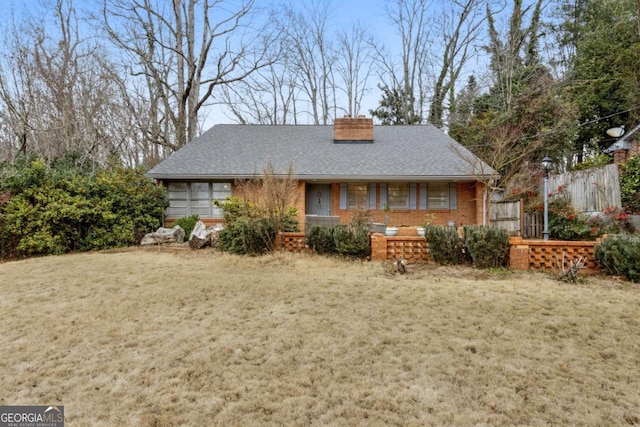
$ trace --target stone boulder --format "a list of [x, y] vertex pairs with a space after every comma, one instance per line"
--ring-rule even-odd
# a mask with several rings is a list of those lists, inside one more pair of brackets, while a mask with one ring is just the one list
[[207, 227], [202, 221], [198, 221], [195, 225], [193, 230], [190, 235], [189, 240], [189, 245], [191, 249], [199, 249], [210, 246], [211, 247], [215, 247], [215, 242], [217, 238], [217, 232], [221, 229], [221, 225], [217, 225], [213, 227]]
[[141, 246], [152, 245], [156, 245], [168, 243], [184, 243], [185, 231], [178, 224], [172, 228], [166, 228], [162, 227], [158, 228], [155, 232], [146, 234], [140, 243]]

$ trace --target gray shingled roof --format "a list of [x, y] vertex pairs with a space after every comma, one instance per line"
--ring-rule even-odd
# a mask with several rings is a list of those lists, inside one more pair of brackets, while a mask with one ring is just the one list
[[215, 179], [242, 178], [261, 175], [264, 167], [270, 162], [276, 170], [284, 172], [292, 163], [295, 177], [299, 179], [316, 180], [474, 180], [483, 174], [487, 176], [492, 170], [449, 136], [431, 125], [411, 126], [374, 126], [374, 142], [346, 143], [334, 143], [332, 125], [216, 125], [149, 171], [148, 176], [158, 179]]

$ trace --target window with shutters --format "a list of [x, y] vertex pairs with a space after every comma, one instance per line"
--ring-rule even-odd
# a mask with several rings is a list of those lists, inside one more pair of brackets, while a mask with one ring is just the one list
[[409, 208], [409, 183], [387, 183], [387, 203], [389, 208], [394, 209], [405, 209]]
[[438, 210], [439, 209], [450, 209], [449, 198], [449, 188], [450, 188], [448, 183], [429, 183], [427, 187], [427, 203], [428, 209]]
[[369, 206], [368, 193], [368, 185], [361, 183], [349, 183], [347, 187], [347, 194], [348, 208], [353, 209], [366, 208]]

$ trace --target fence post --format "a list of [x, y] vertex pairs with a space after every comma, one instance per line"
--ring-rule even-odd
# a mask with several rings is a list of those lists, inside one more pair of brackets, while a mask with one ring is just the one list
[[523, 237], [525, 233], [524, 228], [525, 221], [524, 220], [524, 202], [522, 198], [520, 198], [519, 201], [519, 213], [520, 225], [519, 229], [518, 236]]

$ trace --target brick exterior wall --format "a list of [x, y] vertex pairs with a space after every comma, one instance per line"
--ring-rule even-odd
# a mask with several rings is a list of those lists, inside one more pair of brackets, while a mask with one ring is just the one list
[[[482, 183], [457, 183], [457, 210], [449, 210], [394, 209], [389, 213], [380, 207], [380, 183], [376, 187], [376, 205], [378, 209], [370, 210], [374, 222], [382, 222], [386, 216], [390, 216], [389, 226], [405, 225], [410, 226], [418, 226], [425, 222], [427, 215], [433, 216], [435, 225], [446, 225], [450, 221], [454, 221], [457, 225], [482, 224], [483, 217], [482, 213], [483, 205], [482, 199], [484, 192]], [[348, 223], [359, 211], [355, 209], [340, 209], [340, 183], [332, 183], [332, 215], [340, 217], [340, 223]], [[297, 217], [301, 230], [304, 231], [306, 198], [306, 182], [299, 181], [294, 198], [294, 205], [298, 211]], [[200, 218], [208, 227], [223, 222], [222, 218]], [[167, 218], [164, 226], [169, 226], [175, 222], [176, 218]], [[417, 206], [420, 202], [420, 195], [418, 191], [417, 198]]]
[[624, 149], [620, 149], [622, 150], [617, 150], [613, 152], [613, 160], [614, 164], [617, 164], [626, 163], [628, 154], [628, 151]]
[[622, 150], [617, 150], [613, 152], [613, 163], [616, 164], [626, 163], [632, 156], [640, 154], [640, 143], [634, 140], [630, 142], [630, 146], [629, 150], [621, 149]]
[[[483, 203], [482, 199], [484, 192], [482, 183], [457, 183], [457, 210], [449, 210], [394, 209], [389, 213], [380, 207], [380, 183], [376, 187], [376, 205], [378, 209], [370, 210], [374, 222], [382, 222], [386, 216], [390, 216], [389, 226], [396, 226], [400, 225], [417, 226], [424, 223], [428, 215], [433, 215], [435, 225], [446, 225], [450, 221], [454, 221], [457, 225], [482, 224], [482, 213]], [[340, 223], [347, 223], [360, 211], [353, 209], [340, 210], [340, 183], [332, 183], [332, 215], [340, 217]], [[300, 181], [292, 198], [294, 205], [297, 209], [297, 217], [301, 231], [304, 232], [306, 201], [306, 182]], [[224, 222], [222, 218], [200, 218], [206, 225], [210, 226]], [[165, 227], [171, 226], [177, 218], [166, 218], [164, 222]], [[417, 199], [417, 206], [420, 202], [420, 195], [418, 190]]]
[[[380, 202], [380, 183], [376, 187], [376, 205], [378, 209], [370, 210], [374, 222], [382, 222], [386, 216], [390, 216], [389, 226], [405, 225], [410, 226], [418, 226], [425, 222], [427, 215], [433, 215], [435, 225], [446, 225], [450, 221], [454, 221], [456, 225], [482, 224], [482, 203], [483, 187], [481, 183], [466, 182], [457, 184], [457, 210], [449, 210], [392, 209], [389, 213], [382, 208]], [[340, 217], [340, 223], [348, 223], [358, 211], [353, 209], [340, 210], [340, 184], [335, 182], [332, 186], [332, 215]], [[420, 207], [420, 195], [418, 191], [416, 204]]]

